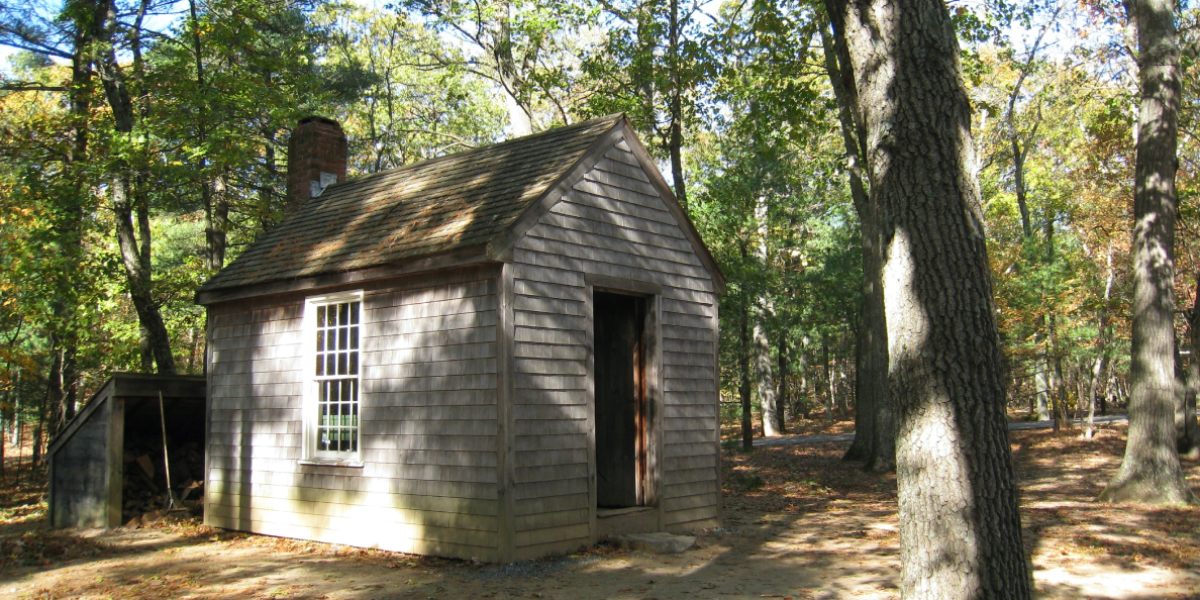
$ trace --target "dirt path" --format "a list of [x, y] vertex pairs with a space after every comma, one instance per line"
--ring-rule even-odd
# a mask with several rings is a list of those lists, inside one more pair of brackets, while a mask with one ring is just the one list
[[[679, 598], [894, 598], [898, 568], [894, 480], [865, 474], [838, 460], [845, 443], [764, 448], [751, 454], [726, 454], [726, 501], [722, 528], [699, 536], [699, 547], [679, 555], [654, 555], [603, 546], [565, 557], [504, 566], [482, 565], [215, 531], [190, 523], [110, 531], [48, 533], [40, 529], [15, 535], [13, 528], [30, 515], [0, 526], [0, 596], [19, 598], [561, 598], [565, 600]], [[1099, 505], [1090, 502], [1117, 464], [1123, 444], [1122, 429], [1109, 428], [1093, 444], [1043, 431], [1015, 433], [1014, 450], [1022, 479], [1025, 540], [1036, 569], [1035, 580], [1042, 598], [1200, 598], [1200, 533], [1196, 526], [1200, 509], [1156, 509]], [[1187, 464], [1192, 485], [1200, 486], [1200, 464]]]

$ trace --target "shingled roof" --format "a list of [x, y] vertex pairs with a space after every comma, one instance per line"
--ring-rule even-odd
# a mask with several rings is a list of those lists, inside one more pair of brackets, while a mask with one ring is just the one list
[[582, 160], [589, 150], [623, 121], [622, 115], [612, 115], [331, 185], [262, 237], [199, 289], [198, 298], [234, 288], [392, 264], [488, 244], [506, 232], [523, 213]]

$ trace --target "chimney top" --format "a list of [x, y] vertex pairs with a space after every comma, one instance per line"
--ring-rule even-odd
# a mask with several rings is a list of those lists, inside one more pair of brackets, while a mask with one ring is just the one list
[[319, 196], [328, 185], [345, 180], [346, 175], [348, 146], [346, 137], [338, 121], [315, 115], [302, 118], [293, 131], [288, 146], [287, 199], [285, 211], [290, 214], [309, 199]]

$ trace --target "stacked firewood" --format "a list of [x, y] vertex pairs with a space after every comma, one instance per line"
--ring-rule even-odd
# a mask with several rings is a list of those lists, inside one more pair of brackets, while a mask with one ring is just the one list
[[[170, 507], [170, 496], [167, 491], [161, 443], [156, 443], [154, 439], [127, 440], [124, 456], [123, 509], [123, 520], [127, 525], [136, 526], [144, 522], [143, 515], [165, 514]], [[200, 446], [190, 442], [169, 449], [171, 483], [175, 501], [175, 507], [197, 516], [202, 513], [204, 455]]]

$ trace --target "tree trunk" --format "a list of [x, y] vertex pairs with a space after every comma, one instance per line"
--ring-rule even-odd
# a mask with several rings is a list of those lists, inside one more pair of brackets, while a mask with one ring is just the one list
[[751, 380], [749, 359], [750, 347], [750, 336], [748, 308], [744, 301], [740, 310], [739, 328], [739, 354], [738, 358], [739, 374], [739, 396], [741, 408], [741, 420], [742, 448], [747, 451], [753, 448], [753, 434], [751, 394]]
[[668, 109], [670, 121], [668, 145], [671, 165], [674, 193], [680, 205], [687, 212], [688, 206], [682, 157], [683, 136], [682, 132], [683, 116], [683, 101], [682, 80], [680, 72], [680, 64], [683, 59], [679, 41], [681, 32], [679, 9], [679, 0], [670, 0], [670, 17], [668, 25], [668, 73], [670, 80], [669, 104]]
[[786, 330], [782, 327], [778, 334], [777, 343], [778, 376], [777, 380], [778, 388], [776, 399], [777, 430], [780, 435], [785, 434], [787, 430], [786, 421], [791, 411], [790, 390], [788, 383], [790, 369], [789, 344]]
[[[855, 438], [843, 458], [847, 460], [864, 460], [867, 471], [886, 472], [894, 469], [895, 451], [893, 408], [887, 393], [887, 335], [882, 292], [882, 247], [877, 207], [872, 204], [863, 179], [862, 166], [864, 161], [862, 121], [853, 117], [857, 96], [848, 50], [839, 35], [831, 35], [828, 28], [820, 27], [826, 68], [838, 106], [838, 116], [847, 163], [852, 200], [860, 221], [863, 274], [858, 326], [856, 330]], [[838, 11], [827, 2], [826, 8], [835, 32], [844, 30]]]
[[[169, 337], [152, 293], [148, 207], [145, 185], [135, 185], [141, 178], [130, 157], [119, 155], [115, 162], [116, 173], [110, 184], [110, 195], [115, 215], [117, 240], [125, 271], [128, 291], [159, 373], [174, 373], [175, 369]], [[94, 6], [92, 40], [102, 47], [93, 60], [101, 79], [117, 133], [131, 140], [135, 121], [134, 108], [126, 77], [118, 63], [113, 45], [113, 41], [116, 16], [109, 0], [97, 0]], [[134, 216], [135, 210], [137, 214], [137, 229], [141, 230], [142, 238], [140, 242], [135, 231]]]
[[1029, 598], [1033, 586], [1023, 546], [1005, 414], [1005, 375], [991, 297], [992, 291], [977, 184], [974, 179], [969, 102], [961, 80], [955, 35], [945, 3], [938, 1], [839, 0], [844, 28], [840, 33], [849, 49], [866, 137], [871, 196], [881, 211], [884, 241], [883, 292], [889, 351], [889, 388], [897, 410], [897, 474], [901, 540], [901, 596], [911, 598]]
[[[1176, 406], [1175, 417], [1175, 429], [1178, 454], [1194, 459], [1200, 457], [1200, 426], [1197, 422], [1196, 406], [1197, 398], [1200, 394], [1200, 295], [1193, 299], [1193, 304], [1187, 315], [1187, 330], [1190, 353], [1190, 357], [1185, 366], [1181, 368], [1183, 375], [1183, 393]], [[1200, 294], [1200, 276], [1198, 276], [1195, 287], [1197, 294]]]
[[1099, 353], [1094, 362], [1088, 390], [1088, 413], [1084, 436], [1086, 440], [1094, 437], [1096, 405], [1101, 383], [1106, 374], [1108, 359], [1107, 341], [1109, 337], [1109, 305], [1115, 280], [1115, 270], [1113, 266], [1113, 246], [1110, 240], [1106, 248], [1106, 270], [1105, 289], [1098, 317], [1098, 349]]
[[1174, 23], [1176, 4], [1171, 0], [1134, 0], [1131, 4], [1138, 37], [1138, 59], [1141, 96], [1136, 154], [1133, 249], [1134, 287], [1130, 377], [1129, 426], [1125, 455], [1117, 474], [1100, 496], [1101, 501], [1172, 504], [1196, 502], [1196, 497], [1184, 480], [1176, 445], [1174, 417], [1178, 389], [1174, 371], [1174, 338], [1173, 251], [1177, 201], [1175, 186], [1178, 108], [1180, 92], [1178, 38]]
[[[753, 338], [755, 358], [756, 389], [758, 396], [764, 437], [774, 437], [779, 435], [777, 409], [776, 385], [768, 331], [768, 322], [774, 317], [774, 307], [768, 286], [763, 286], [757, 298], [759, 310], [753, 328]], [[755, 207], [755, 216], [758, 224], [759, 236], [756, 252], [758, 261], [766, 270], [769, 260], [768, 252], [769, 220], [768, 208], [764, 198], [759, 197]]]
[[828, 340], [825, 334], [822, 334], [821, 340], [822, 358], [822, 365], [826, 384], [825, 415], [826, 422], [832, 424], [834, 420], [835, 388], [835, 383], [828, 344]]

